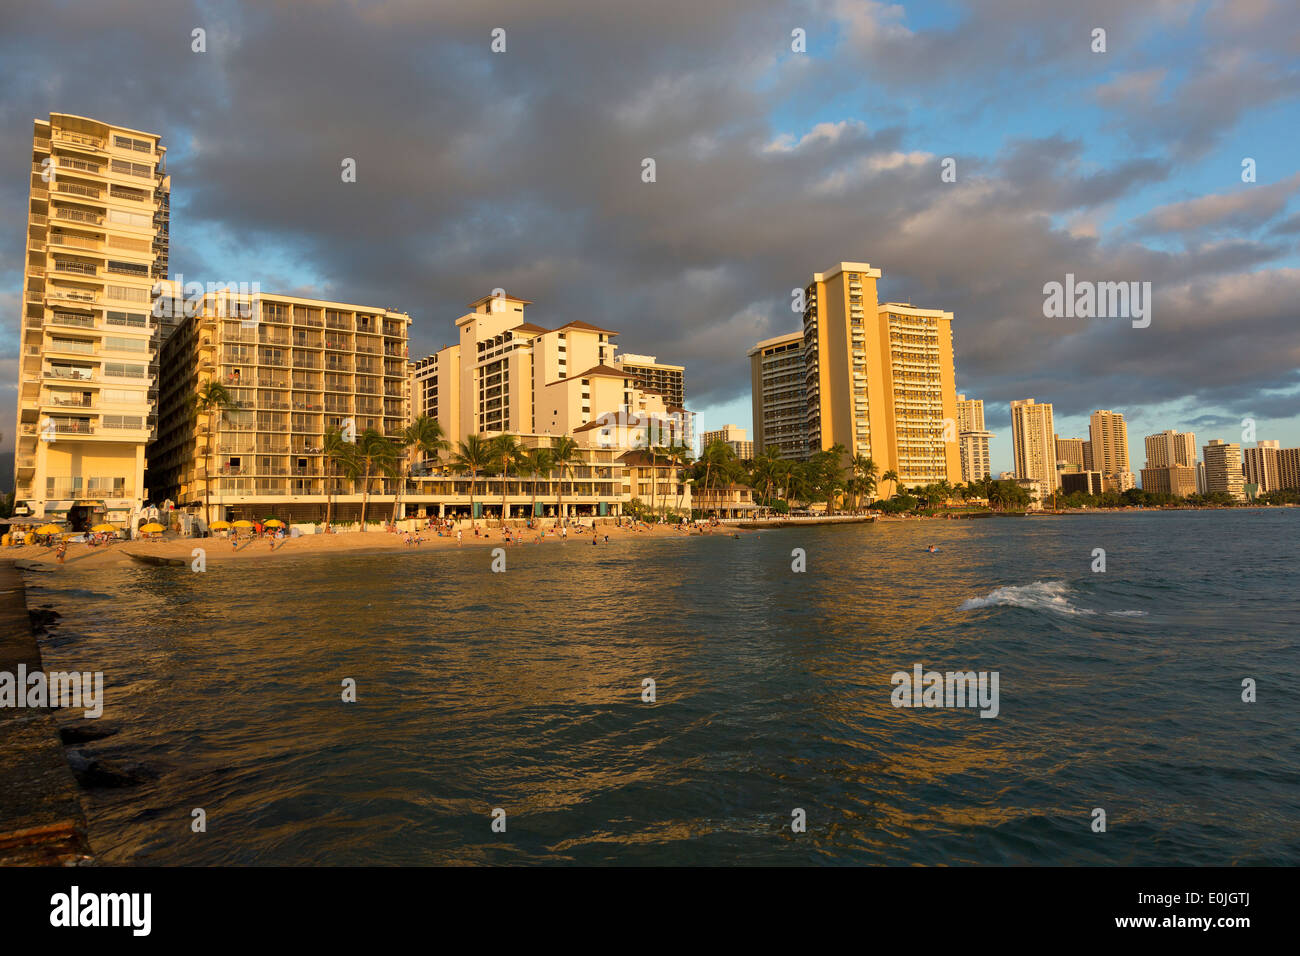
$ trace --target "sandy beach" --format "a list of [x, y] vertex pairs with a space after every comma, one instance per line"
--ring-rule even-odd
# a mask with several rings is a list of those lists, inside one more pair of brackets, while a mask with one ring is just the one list
[[[435, 529], [419, 531], [420, 544], [407, 545], [405, 533], [376, 530], [308, 535], [278, 539], [241, 537], [236, 547], [225, 537], [195, 538], [167, 535], [159, 540], [121, 541], [106, 545], [69, 544], [63, 565], [57, 563], [54, 547], [34, 546], [9, 547], [0, 552], [0, 558], [39, 562], [54, 570], [64, 567], [87, 569], [135, 564], [128, 553], [192, 561], [195, 548], [203, 549], [208, 566], [239, 561], [274, 561], [280, 558], [345, 553], [409, 552], [434, 548], [502, 547], [504, 541], [501, 527], [479, 525], [479, 536], [464, 528], [459, 543], [454, 532], [440, 537]], [[681, 531], [675, 526], [617, 526], [612, 522], [597, 526], [598, 546], [605, 547], [645, 538], [701, 536], [701, 530]], [[592, 547], [592, 532], [570, 529], [567, 540], [549, 526], [535, 531], [511, 529], [515, 541], [508, 547], [571, 546]], [[703, 530], [703, 534], [730, 536], [751, 533], [726, 526]]]

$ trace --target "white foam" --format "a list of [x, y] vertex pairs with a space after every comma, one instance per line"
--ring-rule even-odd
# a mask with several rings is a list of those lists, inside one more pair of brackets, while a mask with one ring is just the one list
[[958, 611], [972, 610], [1000, 606], [1012, 606], [1071, 615], [1094, 615], [1095, 611], [1074, 606], [1067, 598], [1070, 589], [1062, 581], [1036, 581], [1031, 584], [1019, 586], [1006, 586], [995, 589], [985, 597], [969, 599], [959, 606]]

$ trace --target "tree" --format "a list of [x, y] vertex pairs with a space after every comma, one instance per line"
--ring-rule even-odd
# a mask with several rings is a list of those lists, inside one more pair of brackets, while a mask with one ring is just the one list
[[402, 453], [403, 474], [399, 478], [398, 487], [394, 499], [393, 522], [397, 522], [401, 497], [407, 478], [413, 471], [412, 451], [436, 457], [443, 451], [449, 449], [450, 445], [439, 422], [430, 416], [423, 415], [418, 417], [405, 428], [397, 444]]
[[893, 486], [891, 490], [890, 497], [897, 493], [899, 478], [897, 471], [891, 469], [884, 472], [880, 480], [883, 482], [890, 482]]
[[854, 512], [860, 511], [862, 497], [873, 495], [876, 487], [878, 467], [872, 458], [858, 454], [853, 457], [850, 462], [851, 476], [849, 480], [849, 490], [854, 494]]
[[474, 495], [478, 475], [486, 468], [490, 467], [494, 458], [489, 440], [472, 433], [458, 443], [457, 449], [451, 460], [450, 465], [457, 472], [470, 474], [470, 503], [472, 524], [474, 520]]
[[842, 444], [837, 443], [830, 448], [816, 453], [810, 460], [812, 467], [812, 490], [820, 498], [826, 500], [826, 516], [833, 515], [834, 502], [839, 492], [844, 489], [844, 470], [841, 464], [847, 451]]
[[502, 494], [501, 527], [505, 526], [507, 506], [507, 482], [510, 465], [518, 463], [523, 452], [515, 436], [505, 433], [494, 436], [491, 442], [491, 448], [494, 464], [501, 464]]
[[383, 434], [373, 428], [368, 428], [359, 436], [355, 448], [354, 454], [359, 465], [363, 484], [363, 497], [360, 520], [361, 532], [366, 530], [365, 523], [371, 482], [374, 476], [380, 474], [391, 477], [399, 472], [399, 452], [397, 446]]
[[214, 417], [217, 413], [234, 407], [230, 392], [219, 382], [208, 381], [202, 384], [195, 396], [191, 399], [193, 414], [196, 418], [200, 415], [206, 415], [206, 430], [204, 450], [204, 518], [207, 525], [211, 525], [210, 502], [210, 467], [212, 454], [213, 438], [216, 428]]
[[675, 510], [681, 512], [681, 503], [686, 475], [686, 469], [690, 466], [692, 459], [692, 449], [681, 441], [669, 446], [668, 451], [678, 469], [676, 484], [678, 488]]
[[335, 482], [332, 480], [336, 471], [341, 471], [353, 481], [360, 472], [355, 456], [355, 446], [344, 441], [341, 430], [333, 427], [326, 429], [324, 438], [323, 453], [325, 469], [325, 482], [327, 498], [327, 512], [325, 518], [326, 529], [330, 527], [331, 523]]
[[556, 528], [560, 525], [563, 515], [563, 500], [564, 482], [566, 475], [571, 478], [576, 464], [581, 460], [577, 443], [570, 436], [561, 436], [553, 440], [550, 451], [554, 468], [559, 472], [559, 483], [556, 518]]
[[537, 491], [538, 478], [544, 475], [549, 477], [554, 467], [552, 451], [549, 447], [537, 447], [523, 452], [519, 465], [521, 472], [532, 478], [532, 505], [529, 517], [536, 517]]

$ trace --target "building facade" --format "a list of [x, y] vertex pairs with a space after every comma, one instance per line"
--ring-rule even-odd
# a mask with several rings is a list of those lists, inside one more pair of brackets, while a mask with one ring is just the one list
[[807, 402], [805, 385], [802, 331], [762, 340], [748, 352], [751, 365], [751, 397], [755, 455], [770, 451], [791, 462], [808, 458], [807, 427]]
[[52, 112], [47, 120], [34, 119], [26, 229], [26, 249], [21, 311], [15, 459], [15, 514], [65, 521], [78, 531], [104, 521], [124, 524], [145, 501], [145, 449], [155, 427], [158, 324], [151, 318], [153, 283], [168, 273], [170, 182], [159, 136], [73, 115]]
[[[332, 473], [324, 453], [326, 432], [332, 428], [358, 436], [371, 429], [390, 438], [399, 438], [408, 423], [407, 354], [409, 315], [379, 308], [276, 294], [243, 297], [229, 292], [213, 292], [192, 303], [163, 347], [164, 382], [160, 391], [161, 429], [149, 456], [153, 497], [168, 498], [196, 512], [207, 494], [216, 518], [263, 517], [271, 509], [284, 520], [319, 521], [330, 504], [341, 520], [359, 515], [365, 489]], [[229, 406], [211, 415], [192, 415], [193, 399], [208, 381], [222, 384], [231, 397]], [[395, 489], [395, 479], [378, 478], [371, 491], [381, 494]]]
[[991, 476], [991, 465], [990, 444], [993, 434], [985, 428], [983, 400], [969, 399], [963, 394], [957, 394], [956, 399], [956, 427], [961, 481], [968, 484]]
[[1256, 486], [1257, 494], [1281, 489], [1279, 465], [1280, 442], [1274, 440], [1258, 441], [1256, 447], [1243, 449], [1243, 467], [1245, 484]]
[[755, 452], [755, 443], [747, 439], [747, 430], [732, 424], [727, 424], [718, 430], [706, 431], [702, 433], [702, 450], [717, 442], [722, 442], [727, 445], [738, 459], [747, 460], [753, 459]]
[[1205, 493], [1225, 493], [1237, 500], [1245, 500], [1244, 479], [1240, 444], [1234, 443], [1226, 443], [1215, 438], [1202, 448], [1204, 467]]
[[1146, 436], [1144, 440], [1147, 468], [1164, 468], [1176, 465], [1194, 467], [1197, 461], [1197, 457], [1194, 433], [1166, 430], [1157, 434]]
[[[878, 303], [876, 284], [882, 273], [866, 263], [841, 262], [825, 273], [816, 273], [805, 290], [802, 335], [805, 456], [842, 445], [846, 458], [859, 455], [873, 459], [881, 471], [897, 471], [902, 485], [926, 484], [946, 479], [956, 481], [961, 471], [956, 431], [946, 425], [957, 419], [951, 312], [915, 308], [907, 303]], [[759, 373], [765, 347], [779, 340], [769, 340], [750, 351], [756, 396], [762, 384]], [[764, 400], [754, 398], [756, 430], [765, 410]]]
[[1093, 468], [1101, 472], [1106, 477], [1109, 487], [1121, 491], [1135, 486], [1136, 482], [1131, 470], [1126, 422], [1122, 413], [1105, 410], [1096, 410], [1090, 417], [1090, 445]]
[[1147, 492], [1162, 493], [1183, 497], [1196, 493], [1197, 489], [1197, 468], [1193, 465], [1174, 465], [1142, 468], [1141, 473], [1142, 489]]
[[1053, 406], [1049, 403], [1038, 403], [1033, 399], [1011, 401], [1010, 407], [1012, 428], [1014, 472], [1017, 478], [1037, 480], [1042, 488], [1051, 491], [1057, 487], [1056, 450], [1053, 415]]

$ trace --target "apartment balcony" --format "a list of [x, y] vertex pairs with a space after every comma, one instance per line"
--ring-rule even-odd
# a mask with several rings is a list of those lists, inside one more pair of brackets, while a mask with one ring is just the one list
[[76, 183], [61, 181], [56, 181], [53, 188], [56, 193], [70, 195], [87, 198], [102, 202], [103, 195], [100, 189]]
[[[54, 218], [75, 222], [99, 226], [103, 224], [103, 216], [79, 210], [57, 207], [53, 214]], [[35, 217], [31, 218], [35, 222]]]
[[60, 434], [81, 435], [90, 435], [95, 434], [95, 430], [94, 426], [87, 422], [73, 421], [66, 421], [52, 420], [54, 424], [56, 433]]
[[60, 145], [66, 145], [82, 149], [98, 151], [104, 151], [108, 147], [105, 139], [61, 129], [53, 129], [52, 134], [52, 141]]
[[42, 375], [46, 378], [79, 382], [93, 382], [98, 380], [97, 376], [93, 370], [89, 369], [51, 368], [42, 369]]
[[57, 300], [81, 303], [96, 303], [100, 301], [100, 296], [93, 292], [61, 288], [46, 289], [45, 301]]

